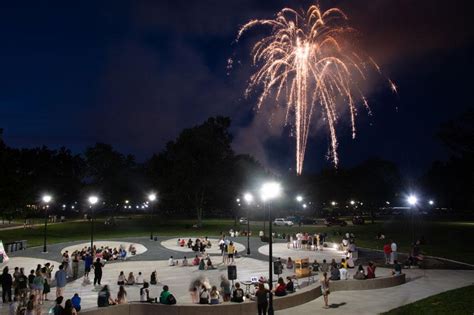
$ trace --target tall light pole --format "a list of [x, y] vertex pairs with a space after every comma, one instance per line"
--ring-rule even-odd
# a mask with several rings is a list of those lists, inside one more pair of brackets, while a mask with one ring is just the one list
[[[300, 205], [303, 201], [303, 197], [301, 195], [297, 195], [295, 199]], [[296, 218], [296, 209], [295, 207], [294, 215]]]
[[48, 212], [49, 204], [52, 200], [52, 199], [51, 195], [47, 195], [47, 194], [42, 196], [42, 201], [45, 205], [45, 213], [44, 232], [44, 236], [43, 253], [47, 253], [47, 230], [48, 216]]
[[249, 234], [250, 230], [249, 225], [250, 220], [249, 219], [249, 212], [250, 206], [253, 201], [253, 195], [249, 193], [245, 193], [244, 195], [244, 199], [247, 204], [247, 255], [250, 255], [250, 249]]
[[414, 222], [414, 209], [416, 206], [418, 202], [418, 198], [414, 195], [410, 195], [407, 199], [407, 201], [411, 208], [412, 224], [412, 241], [413, 245], [415, 241]]
[[88, 202], [90, 206], [90, 212], [91, 230], [91, 255], [93, 255], [93, 247], [94, 229], [94, 224], [93, 211], [93, 207], [99, 200], [98, 196], [92, 195], [88, 197]]
[[[269, 182], [262, 185], [261, 190], [261, 198], [263, 202], [268, 204], [269, 214], [269, 277], [268, 281], [270, 290], [273, 288], [273, 259], [272, 254], [273, 256], [272, 247], [272, 227], [271, 204], [271, 200], [279, 197], [281, 193], [281, 187], [280, 183], [276, 182]], [[268, 315], [274, 315], [273, 302], [273, 297], [271, 293], [269, 295], [269, 302]]]
[[[157, 198], [156, 194], [155, 193], [151, 193], [148, 195], [148, 199], [151, 204], [150, 207], [151, 219], [154, 219], [153, 218], [153, 214], [154, 204]], [[153, 221], [151, 220], [151, 225], [150, 240], [153, 240]]]

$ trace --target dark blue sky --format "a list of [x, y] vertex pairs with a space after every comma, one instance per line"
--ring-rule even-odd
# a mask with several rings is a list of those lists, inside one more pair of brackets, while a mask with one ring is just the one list
[[[16, 7], [4, 2], [0, 11], [0, 128], [4, 128], [5, 140], [9, 145], [18, 147], [46, 145], [55, 148], [65, 145], [77, 153], [98, 141], [110, 143], [121, 151], [134, 154], [141, 160], [160, 150], [184, 128], [198, 124], [210, 116], [219, 114], [232, 116], [236, 151], [255, 155], [267, 165], [275, 169], [284, 170], [293, 167], [293, 139], [272, 129], [264, 119], [259, 119], [252, 110], [253, 100], [244, 100], [243, 94], [249, 73], [248, 56], [252, 36], [237, 46], [233, 41], [240, 25], [253, 18], [270, 17], [284, 6], [305, 7], [310, 1], [253, 1], [249, 0], [209, 1], [128, 1], [58, 3], [22, 2]], [[336, 4], [349, 16], [351, 25], [361, 32], [361, 46], [380, 63], [385, 73], [396, 82], [400, 93], [394, 97], [380, 79], [373, 78], [368, 95], [374, 115], [369, 117], [360, 110], [357, 140], [351, 139], [347, 121], [341, 121], [339, 128], [341, 166], [351, 166], [371, 156], [379, 156], [396, 162], [408, 173], [419, 174], [428, 168], [433, 160], [447, 158], [444, 150], [433, 136], [440, 123], [455, 116], [472, 105], [473, 41], [466, 1], [445, 2], [424, 0], [348, 1], [319, 1], [323, 7]], [[327, 151], [327, 134], [325, 128], [316, 128], [308, 143], [305, 171], [314, 171], [330, 164], [325, 158]], [[241, 63], [228, 76], [226, 68], [227, 59], [232, 56]]]

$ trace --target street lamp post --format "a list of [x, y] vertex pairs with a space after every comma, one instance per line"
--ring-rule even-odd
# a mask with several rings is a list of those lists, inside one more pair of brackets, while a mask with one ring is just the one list
[[88, 201], [90, 205], [90, 212], [91, 230], [91, 255], [93, 255], [93, 248], [94, 230], [94, 224], [93, 211], [93, 207], [99, 200], [98, 196], [92, 195], [88, 198]]
[[[150, 193], [148, 196], [148, 200], [149, 200], [151, 204], [150, 207], [151, 219], [154, 219], [153, 218], [153, 214], [154, 204], [157, 198], [156, 194], [154, 193]], [[153, 221], [151, 220], [151, 227], [150, 236], [150, 240], [153, 240]]]
[[52, 198], [50, 195], [44, 195], [42, 198], [43, 203], [45, 204], [45, 213], [44, 232], [44, 236], [43, 253], [47, 253], [47, 229], [48, 217], [48, 213], [49, 203], [51, 202]]
[[410, 195], [407, 199], [408, 202], [411, 207], [412, 226], [412, 244], [416, 243], [415, 242], [415, 238], [414, 223], [414, 209], [416, 206], [418, 202], [418, 200], [416, 196], [414, 195]]
[[[270, 290], [271, 291], [273, 287], [273, 259], [272, 254], [273, 256], [272, 247], [272, 227], [271, 204], [271, 200], [276, 198], [280, 196], [281, 191], [281, 187], [279, 183], [275, 182], [269, 182], [262, 185], [261, 190], [261, 197], [264, 203], [268, 203], [269, 219], [269, 277], [268, 281]], [[269, 295], [269, 302], [268, 315], [274, 315], [273, 300], [272, 292]]]
[[250, 248], [249, 235], [250, 231], [249, 222], [250, 222], [249, 217], [249, 212], [250, 206], [253, 200], [253, 195], [249, 193], [245, 193], [244, 196], [244, 200], [246, 201], [247, 205], [247, 255], [251, 255]]

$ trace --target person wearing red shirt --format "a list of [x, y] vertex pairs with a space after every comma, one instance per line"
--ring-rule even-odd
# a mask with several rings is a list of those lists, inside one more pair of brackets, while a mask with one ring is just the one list
[[391, 245], [392, 244], [388, 243], [384, 245], [383, 248], [384, 253], [385, 257], [385, 264], [389, 264], [390, 263], [391, 249]]
[[287, 294], [286, 289], [286, 285], [282, 277], [281, 276], [278, 280], [278, 284], [274, 291], [276, 296], [285, 296]]
[[375, 278], [375, 271], [376, 267], [374, 263], [373, 262], [369, 262], [367, 269], [366, 279], [371, 279]]

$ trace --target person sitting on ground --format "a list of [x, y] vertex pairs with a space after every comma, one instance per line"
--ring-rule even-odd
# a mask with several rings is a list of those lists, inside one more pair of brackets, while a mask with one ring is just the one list
[[68, 300], [66, 300], [64, 309], [62, 315], [77, 315], [77, 312], [75, 308], [73, 307], [72, 302], [69, 298]]
[[152, 302], [156, 299], [151, 298], [149, 294], [149, 285], [146, 281], [141, 289], [140, 287], [140, 302]]
[[133, 255], [137, 254], [136, 253], [136, 249], [134, 245], [135, 244], [130, 244], [129, 249], [128, 251]]
[[191, 249], [193, 244], [191, 237], [189, 240], [188, 238], [187, 247]]
[[344, 268], [347, 269], [347, 263], [345, 259], [343, 258], [341, 259], [340, 268]]
[[187, 244], [186, 243], [184, 239], [181, 239], [180, 243], [179, 241], [179, 246], [182, 247], [183, 247]]
[[216, 268], [214, 267], [210, 258], [209, 256], [207, 259], [207, 265], [206, 263], [207, 267], [207, 270], [211, 270]]
[[210, 304], [213, 305], [218, 304], [220, 303], [219, 298], [220, 300], [220, 295], [219, 291], [218, 291], [216, 286], [212, 286], [212, 288], [210, 292]]
[[341, 264], [341, 268], [339, 268], [340, 275], [340, 279], [343, 280], [347, 280], [348, 278], [348, 272], [347, 268], [344, 268]]
[[286, 277], [287, 281], [286, 286], [286, 290], [288, 293], [292, 293], [296, 291], [295, 290], [294, 284], [291, 277], [289, 276]]
[[365, 280], [366, 278], [365, 271], [362, 265], [360, 265], [359, 264], [358, 269], [354, 275], [353, 278], [357, 280]]
[[75, 308], [77, 312], [80, 312], [81, 308], [81, 298], [80, 298], [78, 293], [75, 293], [73, 297], [71, 299], [72, 304], [74, 308]]
[[62, 314], [64, 311], [64, 309], [62, 305], [61, 305], [63, 301], [63, 297], [61, 296], [60, 296], [56, 298], [55, 303], [56, 303], [54, 307], [52, 309], [52, 313], [55, 315], [62, 315]]
[[392, 271], [392, 275], [397, 276], [397, 275], [401, 275], [402, 271], [402, 267], [400, 263], [399, 264], [398, 260], [394, 260], [393, 270]]
[[168, 261], [168, 266], [175, 266], [175, 262], [173, 258], [173, 256], [170, 256], [169, 260]]
[[240, 283], [237, 282], [235, 285], [235, 290], [233, 291], [233, 295], [231, 301], [233, 302], [240, 303], [244, 302], [244, 292], [240, 287]]
[[340, 272], [338, 268], [336, 263], [334, 261], [331, 266], [331, 273], [330, 280], [337, 281], [335, 280], [340, 280]]
[[282, 277], [281, 276], [278, 280], [278, 282], [277, 286], [274, 290], [275, 295], [278, 296], [285, 296], [287, 294], [286, 290], [286, 286]]
[[126, 281], [126, 278], [123, 271], [121, 271], [118, 277], [117, 284], [118, 285], [124, 285]]
[[199, 259], [198, 255], [196, 255], [192, 262], [192, 263], [194, 266], [198, 266], [200, 263], [200, 257]]
[[143, 279], [142, 272], [138, 272], [138, 274], [135, 280], [135, 284], [141, 285], [141, 283], [142, 285], [144, 280]]
[[116, 303], [119, 304], [127, 304], [127, 293], [123, 286], [121, 285], [117, 294]]
[[169, 288], [167, 285], [163, 285], [163, 290], [160, 295], [160, 303], [163, 304], [168, 305], [172, 305], [176, 304], [176, 300], [174, 296], [169, 292]]
[[205, 263], [204, 259], [201, 259], [199, 263], [198, 271], [199, 270], [205, 270]]
[[349, 257], [346, 257], [347, 268], [350, 269], [354, 268], [355, 266], [354, 262], [352, 258], [353, 257], [347, 256]]
[[99, 291], [98, 296], [98, 307], [107, 307], [111, 305], [114, 305], [115, 303], [111, 297], [110, 291], [108, 285], [104, 285], [102, 289]]
[[314, 272], [318, 272], [320, 267], [320, 265], [317, 260], [316, 258], [312, 264], [312, 271]]
[[323, 259], [323, 261], [321, 265], [320, 266], [320, 271], [324, 273], [324, 272], [328, 272], [329, 271], [329, 267], [330, 267], [328, 263], [327, 264], [326, 259]]
[[294, 265], [292, 260], [291, 257], [288, 257], [287, 263], [286, 265], [287, 269], [293, 269]]
[[185, 255], [182, 261], [182, 266], [188, 266], [188, 261], [186, 256]]
[[135, 283], [135, 278], [133, 274], [133, 272], [130, 272], [127, 279], [126, 284], [129, 285], [134, 285]]
[[209, 293], [206, 286], [203, 284], [201, 287], [200, 293], [199, 296], [199, 304], [209, 304]]
[[376, 267], [374, 263], [373, 262], [369, 262], [367, 269], [366, 279], [367, 277], [367, 279], [371, 279], [375, 278], [375, 271]]
[[150, 280], [150, 284], [153, 285], [157, 285], [157, 275], [156, 271], [154, 271], [151, 273]]

